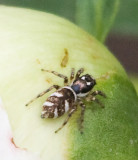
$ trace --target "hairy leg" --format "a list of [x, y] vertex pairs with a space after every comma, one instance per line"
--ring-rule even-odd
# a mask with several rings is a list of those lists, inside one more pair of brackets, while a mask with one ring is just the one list
[[46, 90], [37, 95], [34, 99], [30, 100], [26, 105], [27, 107], [29, 105], [38, 98], [42, 96], [48, 92], [55, 88], [56, 90], [60, 88], [60, 86], [56, 85], [54, 85], [52, 86]]
[[93, 96], [99, 95], [102, 96], [106, 98], [106, 95], [101, 91], [97, 90], [93, 92], [90, 94]]
[[47, 70], [43, 69], [40, 70], [43, 71], [47, 72], [52, 73], [57, 76], [64, 79], [64, 85], [67, 85], [68, 83], [68, 77], [54, 71]]
[[76, 104], [70, 111], [67, 118], [66, 118], [61, 127], [56, 130], [55, 133], [56, 133], [62, 129], [68, 122], [74, 112], [75, 112], [77, 108]]
[[92, 92], [92, 93], [87, 95], [86, 100], [89, 101], [94, 101], [98, 104], [103, 108], [104, 108], [104, 105], [100, 102], [98, 98], [96, 98], [96, 95], [99, 95], [104, 97], [105, 99], [106, 97], [106, 95], [101, 91], [97, 91], [99, 90]]
[[74, 78], [75, 73], [75, 69], [73, 68], [72, 67], [70, 78], [70, 84]]
[[83, 103], [81, 99], [79, 99], [79, 104], [81, 108], [81, 114], [79, 122], [79, 127], [81, 134], [83, 133], [83, 129], [84, 115], [86, 107], [84, 103]]
[[75, 79], [79, 78], [82, 73], [84, 72], [84, 68], [80, 68], [76, 74], [76, 75]]

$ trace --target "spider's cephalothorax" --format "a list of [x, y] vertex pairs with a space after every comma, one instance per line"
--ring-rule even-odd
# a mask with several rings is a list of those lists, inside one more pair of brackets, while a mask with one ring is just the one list
[[[98, 103], [103, 107], [103, 106], [100, 102], [95, 96], [98, 95], [104, 96], [105, 98], [105, 94], [100, 91], [98, 91], [90, 92], [96, 83], [96, 80], [91, 76], [88, 74], [81, 76], [80, 76], [82, 72], [83, 74], [84, 69], [82, 67], [76, 74], [75, 76], [74, 71], [74, 69], [73, 68], [71, 73], [70, 80], [70, 86], [68, 83], [68, 77], [65, 76], [54, 71], [51, 71], [42, 69], [42, 71], [44, 71], [52, 73], [64, 79], [64, 87], [59, 87], [61, 86], [55, 85], [51, 86], [50, 88], [41, 93], [35, 98], [33, 99], [28, 103], [25, 105], [27, 106], [31, 103], [36, 99], [42, 96], [46, 93], [55, 88], [57, 91], [50, 95], [44, 103], [41, 115], [41, 118], [57, 118], [68, 112], [68, 116], [67, 118], [59, 129], [54, 132], [56, 133], [65, 125], [66, 125], [69, 119], [73, 113], [77, 110], [77, 108], [78, 104], [81, 108], [80, 125], [80, 129], [82, 133], [82, 124], [84, 117], [85, 107], [86, 109], [85, 105], [82, 100], [83, 99], [85, 98], [88, 101], [94, 101]], [[73, 80], [74, 78], [74, 82]]]
[[89, 74], [85, 74], [87, 75], [84, 75], [74, 80], [71, 86], [72, 89], [74, 90], [78, 97], [83, 97], [87, 95], [89, 93], [96, 83], [95, 79], [93, 79]]

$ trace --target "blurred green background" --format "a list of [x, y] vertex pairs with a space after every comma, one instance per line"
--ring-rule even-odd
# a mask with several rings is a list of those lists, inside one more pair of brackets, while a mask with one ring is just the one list
[[138, 86], [138, 52], [137, 54], [138, 48], [138, 0], [0, 0], [0, 4], [11, 6], [15, 6], [29, 8], [43, 11], [52, 13], [66, 18], [75, 23], [89, 32], [102, 42], [104, 42], [107, 46], [112, 52], [120, 61], [127, 71], [131, 76], [130, 77], [134, 83], [135, 86]]
[[[53, 13], [60, 16], [64, 17], [74, 22], [75, 22], [76, 6], [76, 2], [79, 0], [68, 0], [70, 1], [64, 0], [0, 0], [0, 4], [8, 5], [13, 6], [17, 6], [22, 7], [35, 9], [48, 12]], [[121, 0], [120, 3], [119, 11], [116, 18], [115, 22], [112, 28], [112, 32], [120, 33], [124, 35], [131, 35], [138, 36], [138, 0]], [[105, 1], [107, 0], [102, 0]]]

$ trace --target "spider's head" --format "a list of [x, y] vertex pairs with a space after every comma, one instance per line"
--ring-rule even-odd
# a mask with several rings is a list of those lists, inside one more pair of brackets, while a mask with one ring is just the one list
[[85, 75], [84, 75], [74, 80], [72, 85], [71, 86], [72, 89], [74, 90], [78, 97], [83, 97], [87, 95], [92, 88], [96, 85], [96, 81], [93, 77], [88, 74], [87, 74]]

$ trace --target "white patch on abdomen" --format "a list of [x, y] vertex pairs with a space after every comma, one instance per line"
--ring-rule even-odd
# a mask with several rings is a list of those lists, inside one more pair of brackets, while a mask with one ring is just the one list
[[68, 112], [69, 108], [69, 104], [67, 100], [65, 100], [65, 112]]
[[54, 113], [54, 118], [57, 118], [58, 116], [58, 111], [56, 107]]
[[56, 92], [55, 91], [52, 95], [51, 93], [51, 96], [62, 97], [64, 96], [60, 93]]
[[54, 105], [55, 104], [47, 101], [42, 105], [45, 106], [49, 106], [49, 107]]

